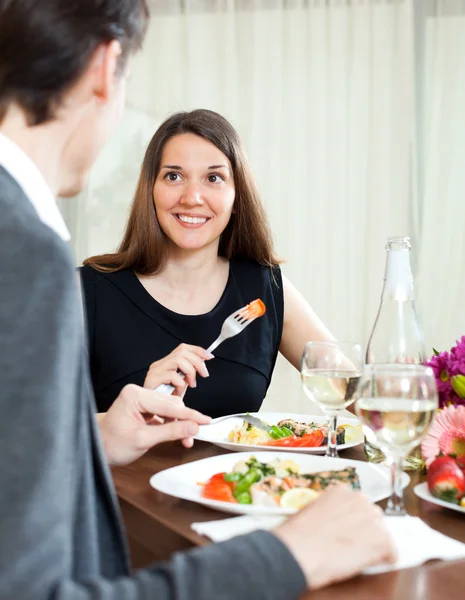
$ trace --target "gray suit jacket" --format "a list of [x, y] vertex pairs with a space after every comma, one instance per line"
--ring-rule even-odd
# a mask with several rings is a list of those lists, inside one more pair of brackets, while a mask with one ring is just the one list
[[93, 398], [89, 383], [83, 340], [80, 304], [72, 256], [67, 246], [52, 230], [42, 223], [19, 185], [0, 166], [0, 599], [23, 600], [145, 599], [214, 600], [249, 597], [254, 600], [290, 600], [298, 597], [305, 587], [303, 574], [292, 556], [275, 536], [262, 532], [174, 556], [170, 562], [131, 574], [115, 494], [96, 430]]

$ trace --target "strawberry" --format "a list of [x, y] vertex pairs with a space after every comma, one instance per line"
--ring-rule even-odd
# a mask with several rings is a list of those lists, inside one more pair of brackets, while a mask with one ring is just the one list
[[428, 488], [432, 495], [446, 501], [454, 503], [459, 503], [460, 499], [465, 495], [465, 475], [457, 463], [455, 459], [449, 456], [440, 456], [433, 461], [428, 470], [427, 478], [428, 482]]
[[458, 457], [457, 456], [456, 461], [459, 467], [465, 475], [465, 455], [462, 455]]

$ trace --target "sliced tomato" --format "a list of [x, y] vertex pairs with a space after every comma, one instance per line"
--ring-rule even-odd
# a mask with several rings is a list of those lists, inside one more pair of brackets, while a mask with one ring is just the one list
[[234, 482], [225, 482], [224, 477], [225, 473], [218, 473], [211, 477], [209, 481], [203, 486], [201, 494], [205, 498], [217, 501], [232, 502], [236, 502], [236, 501], [233, 495]]
[[212, 476], [209, 481], [211, 483], [221, 483], [225, 482], [224, 477], [226, 473], [224, 472], [220, 472], [222, 473], [218, 473]]
[[312, 432], [299, 437], [295, 435], [267, 442], [264, 444], [268, 446], [279, 447], [316, 447], [321, 446], [324, 439], [324, 434], [320, 430], [316, 430]]
[[300, 438], [300, 442], [297, 447], [316, 447], [321, 446], [324, 440], [324, 436], [323, 432], [319, 430], [316, 430], [312, 432], [305, 434]]
[[264, 443], [263, 445], [277, 447], [295, 447], [296, 443], [296, 441], [301, 438], [296, 437], [298, 436], [292, 435], [293, 436], [288, 436], [283, 438], [275, 439], [272, 440]]

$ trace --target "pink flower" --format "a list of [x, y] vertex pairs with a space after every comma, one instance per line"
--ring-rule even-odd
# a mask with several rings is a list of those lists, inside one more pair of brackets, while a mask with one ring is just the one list
[[451, 405], [444, 408], [435, 415], [433, 422], [426, 436], [421, 443], [422, 454], [428, 467], [439, 454], [449, 455], [453, 454], [458, 457], [465, 456], [465, 406], [455, 406]]
[[430, 359], [426, 364], [431, 367], [434, 373], [436, 379], [438, 391], [440, 393], [449, 393], [451, 389], [450, 379], [450, 375], [448, 370], [449, 366], [450, 357], [448, 352], [441, 352]]
[[457, 341], [456, 346], [453, 347], [450, 352], [448, 364], [448, 371], [450, 376], [462, 374], [465, 375], [465, 336], [463, 336], [460, 341]]
[[426, 364], [431, 367], [434, 373], [436, 381], [439, 397], [439, 407], [441, 408], [448, 405], [451, 401], [451, 397], [455, 396], [455, 392], [453, 391], [450, 379], [449, 368], [450, 356], [448, 352], [441, 352], [430, 359]]

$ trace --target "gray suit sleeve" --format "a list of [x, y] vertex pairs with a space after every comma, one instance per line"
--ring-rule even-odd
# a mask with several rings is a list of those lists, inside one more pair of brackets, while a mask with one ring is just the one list
[[70, 262], [57, 243], [36, 233], [18, 236], [18, 229], [0, 223], [0, 483], [0, 599], [33, 600], [137, 600], [217, 600], [248, 597], [254, 600], [291, 600], [303, 592], [305, 585], [303, 574], [293, 557], [275, 536], [262, 532], [174, 556], [171, 561], [115, 580], [104, 579], [77, 581], [72, 579], [73, 525], [76, 491], [73, 467], [77, 459], [73, 442], [78, 410], [71, 406], [69, 389], [75, 382], [66, 380], [62, 373], [75, 374], [78, 351], [70, 348], [69, 339], [76, 339], [79, 318], [70, 319], [67, 310], [71, 307], [76, 315], [77, 293]]
[[76, 582], [67, 581], [60, 584], [60, 593], [56, 597], [62, 600], [88, 600], [92, 599], [107, 600], [242, 600], [248, 598], [252, 600], [297, 600], [306, 588], [302, 572], [291, 554], [275, 536], [265, 531], [260, 531], [248, 535], [235, 538], [227, 542], [177, 554], [169, 562], [136, 572], [133, 576], [114, 581], [105, 581], [101, 580], [80, 585]]

